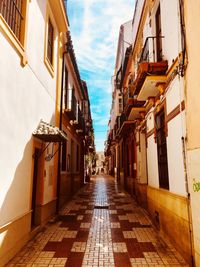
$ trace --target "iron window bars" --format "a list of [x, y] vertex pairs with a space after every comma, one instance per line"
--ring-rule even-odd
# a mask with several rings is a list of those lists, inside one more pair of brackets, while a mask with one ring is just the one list
[[22, 14], [22, 10], [23, 0], [0, 0], [0, 12], [13, 32], [16, 36], [19, 41], [21, 36], [21, 32], [22, 20], [24, 19]]

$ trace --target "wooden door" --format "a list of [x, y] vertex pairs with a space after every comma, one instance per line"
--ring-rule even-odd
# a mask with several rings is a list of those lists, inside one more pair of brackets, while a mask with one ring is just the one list
[[32, 205], [31, 210], [32, 208], [31, 226], [32, 228], [37, 225], [36, 220], [36, 208], [37, 200], [38, 188], [38, 184], [39, 166], [39, 160], [40, 150], [39, 148], [35, 148], [34, 157], [34, 166], [33, 179], [32, 196]]

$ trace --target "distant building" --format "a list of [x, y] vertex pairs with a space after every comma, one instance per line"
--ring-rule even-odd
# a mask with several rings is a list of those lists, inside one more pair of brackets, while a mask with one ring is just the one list
[[123, 95], [120, 89], [121, 87], [121, 79], [124, 74], [123, 71], [123, 66], [126, 61], [127, 63], [127, 57], [126, 53], [127, 49], [132, 41], [132, 31], [131, 33], [132, 26], [132, 22], [131, 20], [121, 25], [119, 33], [118, 43], [114, 74], [112, 77], [112, 104], [110, 112], [110, 118], [108, 126], [109, 130], [106, 145], [109, 149], [107, 149], [105, 154], [107, 163], [107, 172], [112, 175], [117, 176], [117, 173], [120, 171], [119, 166], [119, 159], [118, 161], [119, 153], [119, 142], [117, 143], [115, 142], [116, 132], [117, 125], [120, 123], [120, 116], [123, 110]]
[[99, 151], [101, 152], [96, 152], [96, 173], [106, 172], [105, 171], [105, 156], [103, 151]]

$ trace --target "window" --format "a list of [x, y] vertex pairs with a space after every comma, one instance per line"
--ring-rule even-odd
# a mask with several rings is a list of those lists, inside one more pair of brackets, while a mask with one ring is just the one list
[[51, 21], [49, 18], [48, 25], [48, 30], [47, 45], [47, 57], [51, 64], [53, 65], [53, 53], [54, 47], [53, 49], [54, 37], [54, 29]]
[[0, 0], [0, 12], [6, 21], [13, 32], [20, 41], [20, 36], [22, 23], [23, 19], [24, 19], [22, 13], [22, 0]]
[[26, 41], [27, 20], [28, 14], [27, 15], [29, 0], [0, 0], [0, 25], [1, 31], [3, 31], [6, 38], [19, 55], [21, 56], [22, 60], [21, 62], [22, 66], [26, 65], [27, 63], [27, 59], [25, 51]]
[[68, 104], [68, 71], [66, 67], [65, 65], [65, 67], [64, 76], [65, 74], [64, 79], [64, 97], [65, 109], [67, 109], [69, 105]]
[[46, 66], [52, 77], [54, 77], [55, 73], [54, 64], [55, 66], [55, 53], [57, 46], [58, 43], [56, 41], [58, 38], [58, 30], [56, 26], [56, 21], [55, 23], [54, 15], [52, 11], [48, 0], [47, 2], [46, 17], [45, 30], [45, 34], [44, 61]]
[[162, 37], [161, 26], [161, 19], [160, 4], [157, 10], [155, 20], [156, 18], [156, 42], [157, 50], [156, 48], [157, 56], [157, 62], [162, 61], [162, 39], [161, 35]]
[[160, 187], [165, 189], [169, 189], [169, 185], [168, 168], [167, 149], [167, 144], [166, 140], [165, 114], [164, 109], [163, 109], [157, 114], [156, 119], [156, 127], [157, 143], [158, 163], [159, 179], [159, 183]]

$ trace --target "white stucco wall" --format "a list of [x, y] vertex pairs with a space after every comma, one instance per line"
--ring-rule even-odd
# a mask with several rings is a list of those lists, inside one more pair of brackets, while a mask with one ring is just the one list
[[159, 188], [158, 168], [157, 151], [157, 144], [156, 144], [154, 139], [154, 135], [151, 135], [147, 140], [147, 146], [148, 144], [147, 151], [147, 159], [148, 165], [147, 163], [148, 175], [148, 184], [153, 187]]
[[130, 46], [130, 43], [132, 43], [132, 20], [129, 21], [123, 24], [124, 30], [124, 43], [125, 41], [124, 46], [124, 53], [126, 50], [126, 48]]
[[181, 52], [181, 46], [180, 29], [179, 8], [179, 1], [177, 0], [170, 1], [170, 5], [168, 0], [161, 0], [160, 2], [161, 14], [162, 34], [164, 36], [163, 41], [163, 52], [164, 58], [168, 60], [169, 64], [172, 64], [172, 60], [177, 58], [179, 52]]
[[137, 146], [137, 178], [139, 183], [147, 184], [147, 167], [146, 162], [147, 164], [146, 153], [146, 138], [144, 133], [139, 133], [140, 135], [140, 146], [141, 147]]
[[[27, 44], [27, 50], [28, 60], [29, 66], [33, 73], [40, 82], [49, 95], [55, 100], [56, 98], [56, 79], [52, 79], [51, 75], [49, 75], [49, 71], [44, 63], [44, 54], [45, 44], [44, 46], [45, 38], [45, 30], [46, 8], [46, 0], [38, 0], [30, 2], [29, 11], [28, 29]], [[57, 67], [57, 51], [58, 33], [57, 29], [54, 24], [55, 47], [54, 48], [54, 71], [56, 77]]]
[[132, 34], [133, 36], [132, 29], [132, 20], [128, 21], [121, 25], [119, 32], [118, 43], [116, 55], [116, 60], [115, 67], [116, 71], [118, 71], [123, 63], [126, 50], [132, 43]]
[[[175, 60], [176, 59], [178, 55], [181, 50], [180, 24], [179, 11], [179, 1], [177, 0], [170, 1], [170, 5], [168, 0], [159, 0], [161, 1], [156, 0], [154, 4], [150, 17], [148, 16], [147, 16], [143, 32], [143, 44], [145, 41], [146, 37], [155, 36], [156, 36], [156, 25], [155, 18], [157, 10], [159, 4], [160, 2], [161, 22], [161, 27], [162, 31], [161, 33], [163, 37], [162, 40], [162, 46], [163, 58], [164, 60], [168, 60], [169, 65], [171, 65], [174, 59]], [[152, 56], [152, 41], [150, 38], [150, 56]], [[133, 28], [134, 30], [134, 25]]]
[[149, 112], [146, 117], [147, 127], [147, 132], [151, 131], [154, 127], [155, 126], [154, 119], [154, 112], [153, 114], [154, 110], [153, 107]]
[[181, 138], [182, 136], [182, 116], [184, 116], [184, 114], [180, 114], [177, 116], [172, 120], [168, 123], [168, 131], [167, 144], [168, 164], [169, 180], [169, 184], [170, 192], [172, 192], [181, 195], [186, 196], [185, 180], [184, 167], [183, 155], [182, 142]]
[[[170, 121], [168, 123], [167, 151], [168, 157], [168, 161], [169, 183], [170, 191], [177, 194], [186, 196], [184, 165], [183, 156], [182, 137], [185, 137], [186, 132], [185, 127], [185, 110], [178, 115]], [[167, 91], [166, 99], [166, 103], [167, 113], [168, 114], [174, 110], [178, 105], [179, 107], [184, 98], [184, 87], [183, 78], [179, 79], [177, 76], [170, 85]]]
[[132, 31], [132, 42], [134, 46], [135, 44], [136, 38], [138, 30], [138, 28], [140, 21], [143, 8], [145, 1], [146, 0], [141, 0], [137, 1], [137, 3], [135, 7], [133, 22]]
[[[0, 226], [14, 219], [30, 210], [31, 203], [31, 183], [32, 179], [31, 175], [32, 161], [32, 133], [36, 128], [41, 118], [48, 122], [54, 123], [55, 109], [55, 97], [56, 79], [52, 77], [44, 64], [44, 41], [45, 21], [46, 11], [44, 7], [46, 1], [42, 0], [38, 1], [31, 1], [29, 8], [28, 25], [27, 50], [28, 64], [24, 68], [20, 64], [20, 58], [16, 52], [0, 32], [1, 53], [0, 62], [1, 70], [0, 75], [1, 87], [0, 110], [2, 115], [0, 119], [1, 129], [0, 148], [1, 146], [0, 155], [1, 162], [0, 173]], [[55, 46], [55, 54], [58, 49]]]
[[168, 114], [181, 103], [184, 99], [184, 87], [183, 78], [179, 79], [178, 76], [177, 76], [170, 85], [170, 86], [167, 91], [167, 100], [166, 105], [167, 103], [167, 114]]

